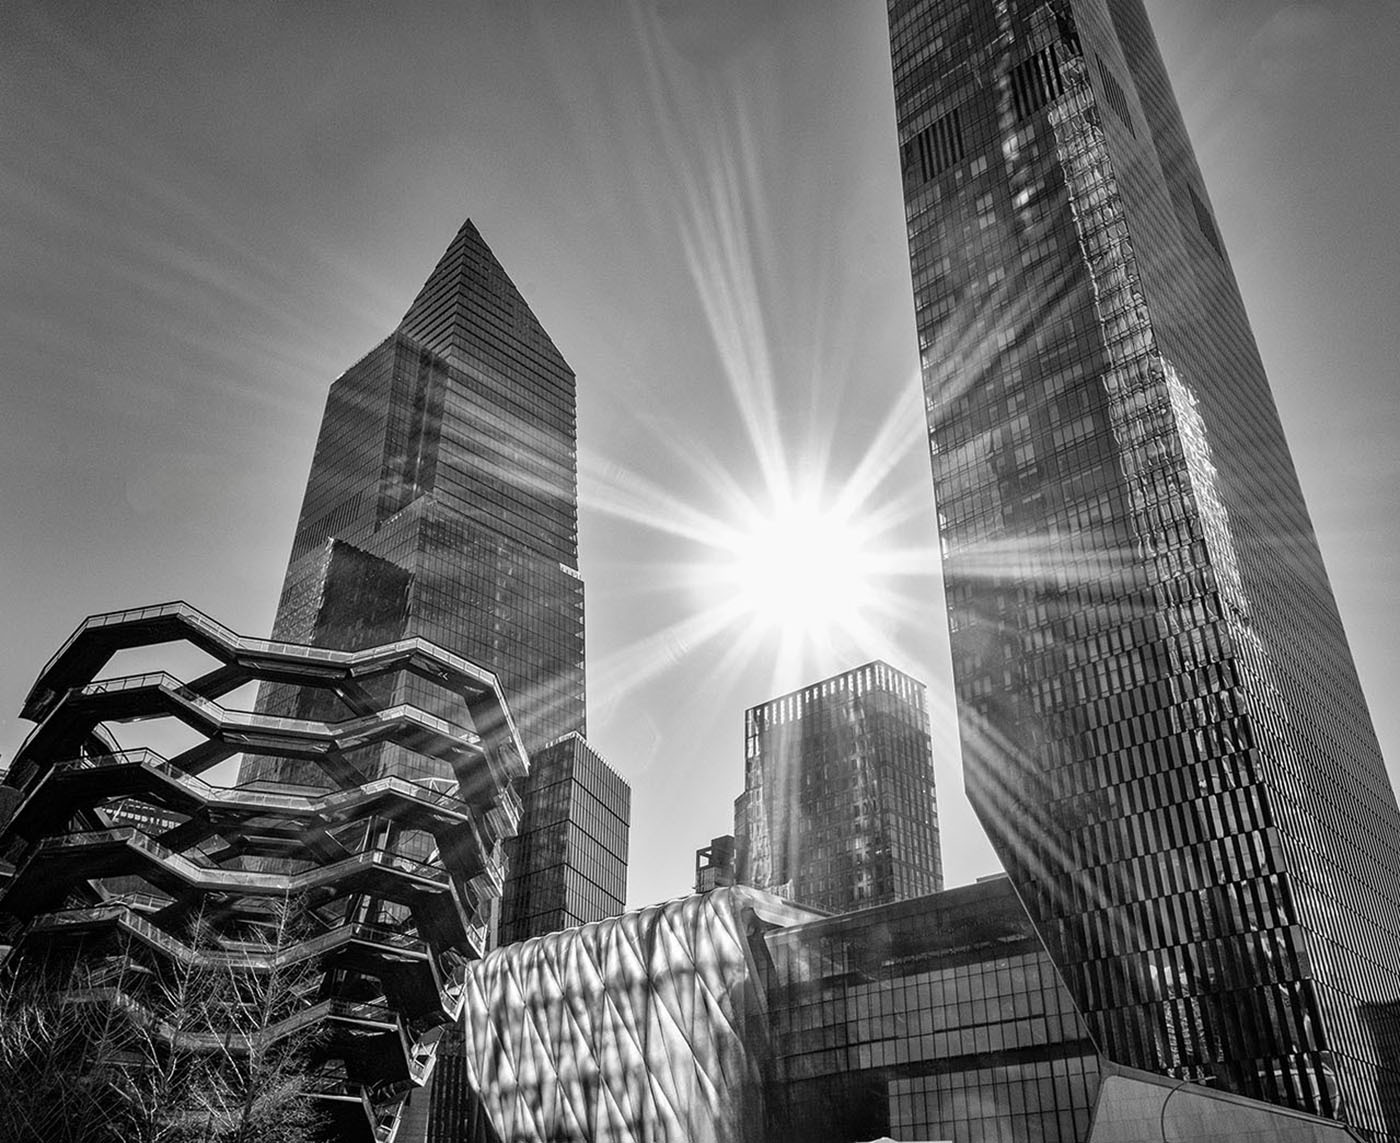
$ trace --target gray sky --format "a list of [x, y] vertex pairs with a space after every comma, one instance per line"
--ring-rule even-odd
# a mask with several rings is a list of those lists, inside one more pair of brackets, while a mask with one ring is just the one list
[[[884, 18], [881, 0], [480, 0], [476, 3], [178, 2], [125, 5], [17, 0], [0, 50], [0, 753], [8, 758], [29, 728], [14, 713], [37, 669], [86, 613], [183, 597], [247, 634], [269, 629], [328, 383], [394, 326], [464, 217], [472, 217], [580, 377], [581, 565], [587, 583], [591, 740], [634, 786], [630, 900], [639, 904], [688, 890], [694, 849], [729, 828], [741, 782], [744, 707], [879, 656], [930, 683], [947, 875], [955, 885], [996, 867], [961, 794], [919, 400]], [[1400, 431], [1397, 210], [1400, 8], [1387, 0], [1287, 4], [1254, 0], [1153, 0], [1149, 3], [1270, 374], [1392, 773], [1400, 762], [1397, 478]], [[780, 633], [743, 619], [722, 623], [724, 545], [746, 496], [759, 518], [784, 478], [815, 496], [853, 487], [883, 605], [799, 654], [780, 654]]]

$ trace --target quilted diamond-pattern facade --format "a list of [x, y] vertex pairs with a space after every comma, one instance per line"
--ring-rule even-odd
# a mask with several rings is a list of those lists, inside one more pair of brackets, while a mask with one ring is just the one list
[[762, 1075], [766, 1004], [750, 945], [764, 930], [815, 916], [752, 889], [734, 887], [659, 905], [497, 950], [468, 971], [464, 1023], [468, 1074], [499, 1137], [507, 1143], [584, 1140], [600, 1143], [757, 1143], [765, 1134]]

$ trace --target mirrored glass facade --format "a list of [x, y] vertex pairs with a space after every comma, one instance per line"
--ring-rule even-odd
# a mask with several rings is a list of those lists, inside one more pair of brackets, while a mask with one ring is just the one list
[[[275, 635], [346, 648], [404, 634], [419, 634], [493, 667], [506, 690], [528, 751], [585, 726], [583, 646], [583, 585], [577, 571], [575, 377], [470, 221], [462, 228], [394, 333], [338, 379], [330, 389], [275, 624]], [[295, 702], [287, 693], [271, 701]]]
[[[499, 938], [502, 945], [619, 914], [625, 893], [630, 805], [630, 787], [575, 733], [537, 751], [531, 759], [530, 796], [526, 804], [512, 858], [518, 872], [508, 880], [502, 899]], [[580, 846], [570, 835], [577, 831], [590, 841]]]
[[[542, 784], [524, 780], [522, 833], [507, 844], [507, 903], [514, 902], [508, 940], [548, 930], [520, 928], [524, 923], [575, 923], [617, 913], [623, 904], [630, 790], [578, 737], [585, 729], [583, 584], [577, 569], [577, 479], [574, 375], [470, 220], [449, 246], [395, 332], [331, 385], [276, 619], [275, 636], [327, 647], [356, 648], [416, 634], [491, 668], [500, 681], [531, 759], [544, 758]], [[408, 752], [382, 745], [356, 760], [367, 773], [435, 780]], [[322, 782], [314, 765], [252, 758], [245, 763], [243, 780]], [[381, 697], [444, 714], [452, 698], [427, 680], [407, 680], [400, 693]], [[260, 707], [272, 714], [305, 714], [316, 696], [290, 687], [268, 687], [260, 695]], [[567, 751], [573, 774], [563, 813], [559, 812], [559, 761], [545, 749], [561, 739], [581, 744]], [[555, 902], [523, 912], [522, 900]]]
[[1099, 1078], [1097, 1054], [1008, 880], [998, 879], [914, 900], [798, 925], [768, 933], [767, 995], [774, 1057], [773, 1115], [785, 1138], [816, 1143], [874, 1139], [1023, 1140], [1072, 1143], [1086, 1138]]
[[1400, 819], [1284, 438], [1204, 185], [1140, 0], [890, 0], [889, 19], [911, 264], [968, 793], [1097, 1041], [1112, 1060], [1397, 1133], [1395, 1034], [1368, 1026], [1369, 1014], [1394, 1012], [1400, 983]]
[[924, 895], [942, 888], [942, 871], [925, 688], [923, 684], [877, 660], [748, 710], [745, 719], [745, 791], [736, 801], [736, 881], [824, 910], [838, 911]]

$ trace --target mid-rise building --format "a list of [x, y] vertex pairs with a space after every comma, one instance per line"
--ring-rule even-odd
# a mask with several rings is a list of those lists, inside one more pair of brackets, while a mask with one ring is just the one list
[[942, 888], [941, 858], [925, 689], [922, 683], [882, 662], [874, 661], [747, 710], [745, 720], [745, 789], [736, 802], [736, 881], [832, 913], [924, 895]]
[[499, 938], [502, 945], [619, 914], [625, 893], [630, 807], [630, 787], [575, 732], [535, 752], [531, 760], [530, 797], [526, 802], [518, 840], [511, 850], [512, 865], [501, 903]]
[[770, 896], [737, 886], [652, 906], [578, 928], [500, 948], [465, 979], [464, 1062], [468, 1086], [485, 1108], [484, 1122], [463, 1143], [509, 1140], [515, 1143], [689, 1143], [693, 1140], [733, 1143], [768, 1140], [764, 1009], [756, 963], [764, 930], [816, 916]]
[[[508, 847], [507, 902], [514, 902], [509, 938], [544, 932], [521, 924], [579, 923], [621, 910], [626, 867], [627, 785], [578, 740], [585, 731], [583, 584], [577, 568], [576, 378], [471, 221], [464, 223], [394, 332], [331, 385], [273, 630], [277, 638], [348, 649], [416, 635], [490, 668], [500, 680], [527, 749], [542, 780], [522, 784], [526, 826]], [[320, 781], [313, 767], [250, 758], [242, 780]], [[356, 762], [365, 772], [431, 779], [412, 770], [413, 760], [389, 745]], [[274, 686], [260, 695], [260, 708], [270, 713], [309, 713], [316, 693]], [[442, 701], [430, 683], [409, 680], [398, 699], [435, 711]], [[589, 777], [564, 799], [582, 818], [556, 812], [561, 766]], [[564, 910], [518, 904], [547, 897]], [[566, 739], [579, 744], [552, 756], [550, 744]]]
[[1002, 879], [775, 930], [767, 934], [766, 992], [773, 1051], [772, 1114], [792, 1139], [817, 1140], [1001, 1138], [1066, 1143], [1086, 1139], [1100, 1077], [1098, 1054], [1008, 881]]
[[968, 794], [1097, 1042], [1112, 1060], [1400, 1134], [1396, 1037], [1367, 1026], [1400, 999], [1400, 817], [1236, 280], [1141, 0], [890, 0], [888, 12], [913, 285]]

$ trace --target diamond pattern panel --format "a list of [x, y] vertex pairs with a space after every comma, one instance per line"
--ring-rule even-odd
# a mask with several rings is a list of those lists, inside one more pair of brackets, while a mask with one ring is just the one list
[[767, 1037], [765, 1009], [750, 949], [750, 937], [768, 922], [790, 923], [808, 916], [753, 890], [733, 886], [502, 948], [468, 969], [464, 1020], [468, 1074], [500, 1137], [511, 1142], [589, 1139], [602, 1143], [706, 1141], [710, 1143], [744, 1143], [765, 1137], [760, 1050]]

